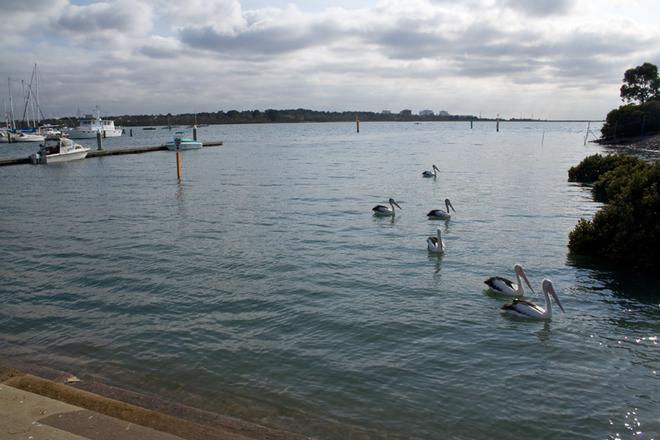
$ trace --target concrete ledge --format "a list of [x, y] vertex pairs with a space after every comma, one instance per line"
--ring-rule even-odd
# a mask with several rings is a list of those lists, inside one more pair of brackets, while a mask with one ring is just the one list
[[[0, 387], [6, 387], [45, 397], [56, 403], [69, 405], [75, 409], [77, 413], [67, 415], [63, 421], [76, 428], [74, 433], [85, 438], [122, 439], [126, 423], [119, 423], [115, 420], [126, 422], [167, 434], [160, 437], [145, 434], [145, 438], [155, 438], [172, 439], [177, 437], [188, 440], [308, 440], [306, 436], [283, 431], [274, 430], [258, 425], [219, 415], [209, 413], [184, 406], [176, 406], [176, 411], [186, 417], [177, 417], [76, 388], [85, 382], [76, 383], [76, 387], [63, 384], [22, 372], [16, 369], [0, 367]], [[88, 436], [95, 430], [110, 431], [110, 436]], [[49, 419], [49, 424], [58, 428], [61, 417]], [[95, 420], [95, 425], [85, 422], [91, 413], [98, 415]], [[140, 394], [128, 392], [135, 400]], [[102, 416], [112, 417], [110, 421]], [[114, 429], [118, 431], [112, 436]], [[16, 407], [16, 412], [22, 408]], [[117, 393], [116, 389], [109, 387]]]

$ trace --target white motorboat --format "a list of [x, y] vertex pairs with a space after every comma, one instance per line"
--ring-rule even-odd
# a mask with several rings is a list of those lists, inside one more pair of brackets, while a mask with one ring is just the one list
[[17, 132], [12, 134], [11, 133], [11, 138], [12, 142], [45, 142], [45, 136], [38, 134], [21, 132]]
[[202, 149], [202, 142], [197, 141], [192, 139], [184, 138], [185, 131], [177, 131], [174, 136], [173, 140], [166, 143], [166, 147], [171, 151], [176, 151], [198, 149]]
[[71, 140], [63, 137], [49, 137], [44, 142], [38, 152], [31, 155], [30, 159], [33, 164], [49, 164], [84, 159], [90, 150], [90, 148], [86, 148], [79, 144], [75, 143]]
[[118, 137], [122, 135], [123, 131], [122, 127], [115, 127], [113, 120], [105, 120], [100, 117], [100, 112], [97, 110], [94, 115], [86, 115], [86, 117], [80, 119], [78, 127], [68, 129], [66, 133], [69, 138], [74, 139], [83, 139], [96, 138], [98, 132], [104, 137]]

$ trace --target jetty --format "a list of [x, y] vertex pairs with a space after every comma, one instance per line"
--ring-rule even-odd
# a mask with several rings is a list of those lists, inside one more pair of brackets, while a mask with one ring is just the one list
[[[140, 154], [158, 151], [166, 151], [168, 150], [166, 145], [159, 145], [155, 146], [150, 146], [128, 147], [124, 148], [120, 147], [111, 149], [98, 149], [89, 151], [86, 158], [90, 158], [121, 155]], [[0, 167], [24, 164], [31, 164], [30, 156], [22, 158], [4, 159], [0, 159]], [[203, 147], [209, 147], [222, 146], [224, 141], [211, 141], [209, 142], [203, 142]]]

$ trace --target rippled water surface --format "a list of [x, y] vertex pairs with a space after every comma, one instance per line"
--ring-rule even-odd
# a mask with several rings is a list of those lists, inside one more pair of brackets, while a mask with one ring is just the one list
[[[177, 183], [174, 154], [167, 152], [90, 159], [61, 165], [0, 167], [0, 352], [4, 357], [29, 360], [216, 411], [326, 439], [367, 438], [464, 439], [480, 438], [521, 439], [659, 438], [660, 432], [660, 303], [658, 283], [633, 276], [620, 276], [598, 265], [579, 266], [567, 254], [568, 233], [580, 217], [590, 217], [599, 207], [584, 188], [567, 182], [567, 169], [600, 147], [583, 145], [586, 123], [504, 123], [496, 134], [494, 124], [438, 123], [363, 123], [357, 135], [352, 124], [304, 124], [217, 126], [200, 129], [200, 138], [225, 140], [224, 146], [182, 153], [183, 182]], [[484, 295], [483, 279], [496, 274], [510, 276], [515, 262], [521, 262], [538, 290], [543, 277], [552, 278], [566, 311], [547, 323], [508, 318], [499, 313], [503, 300]], [[168, 130], [134, 131], [134, 136], [106, 140], [106, 147], [160, 144], [168, 138]], [[393, 196], [403, 208], [394, 219], [372, 217], [370, 208]], [[448, 249], [442, 258], [429, 255], [424, 239], [440, 227]], [[457, 210], [449, 222], [426, 220], [428, 210], [441, 207], [448, 196]], [[29, 155], [35, 146], [0, 144], [1, 157]], [[442, 170], [436, 180], [420, 177], [434, 162]]]

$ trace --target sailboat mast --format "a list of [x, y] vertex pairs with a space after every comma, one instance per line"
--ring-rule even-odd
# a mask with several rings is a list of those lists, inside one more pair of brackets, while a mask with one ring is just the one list
[[34, 66], [35, 78], [36, 95], [35, 93], [36, 110], [35, 115], [37, 120], [41, 123], [41, 117], [44, 115], [41, 115], [41, 110], [39, 102], [39, 86], [38, 77], [37, 64], [36, 62]]
[[11, 81], [9, 77], [8, 78], [8, 82], [9, 102], [9, 108], [11, 120], [12, 123], [11, 126], [12, 129], [15, 129], [15, 118], [13, 108], [13, 100], [11, 90]]

